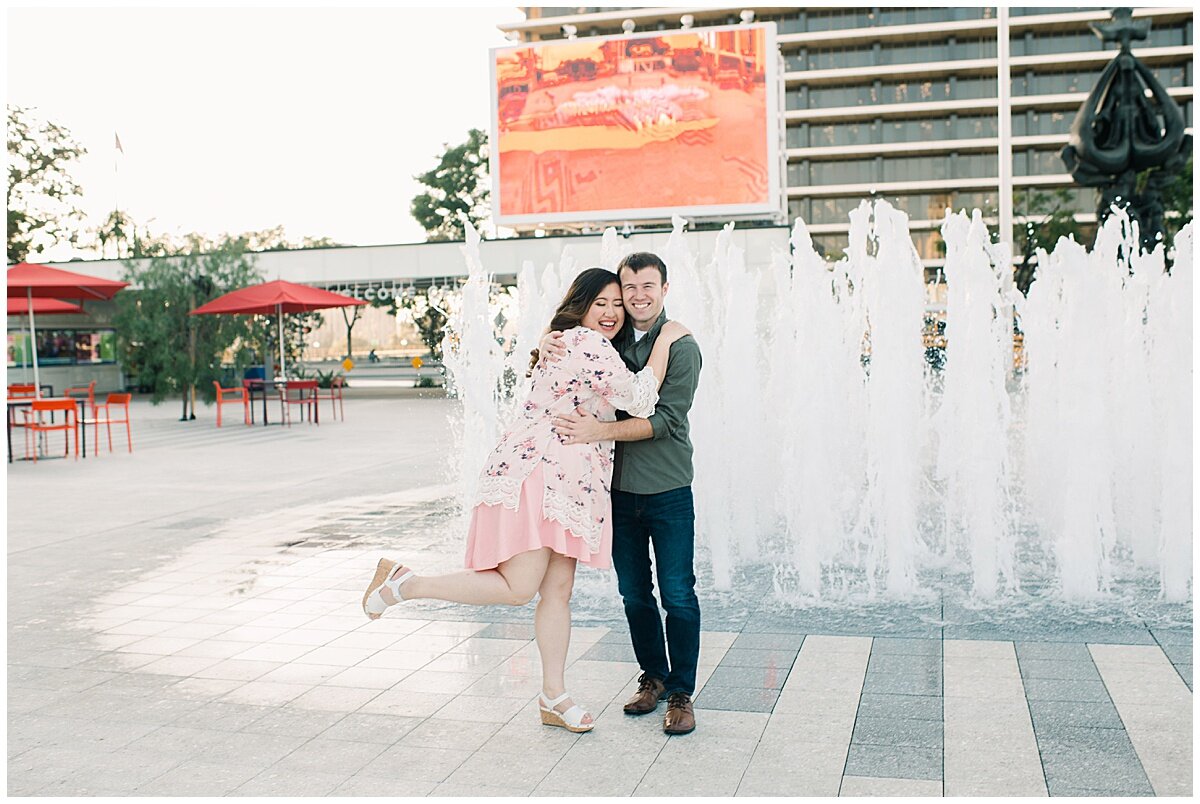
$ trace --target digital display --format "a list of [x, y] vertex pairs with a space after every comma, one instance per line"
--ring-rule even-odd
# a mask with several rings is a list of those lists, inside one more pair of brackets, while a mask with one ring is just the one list
[[493, 215], [499, 225], [670, 218], [673, 214], [700, 216], [772, 214], [780, 211], [779, 122], [775, 25], [764, 24], [554, 41], [493, 50], [491, 166]]

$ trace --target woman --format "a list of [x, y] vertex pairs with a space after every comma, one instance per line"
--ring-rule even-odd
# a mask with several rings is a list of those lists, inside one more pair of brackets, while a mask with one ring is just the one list
[[562, 330], [567, 357], [552, 363], [531, 362], [533, 386], [517, 420], [508, 428], [482, 472], [467, 539], [465, 571], [441, 576], [420, 576], [404, 565], [382, 558], [362, 600], [365, 613], [374, 620], [401, 600], [428, 598], [478, 605], [525, 605], [538, 593], [534, 627], [543, 670], [543, 685], [539, 700], [542, 722], [579, 733], [592, 730], [592, 716], [572, 701], [565, 689], [564, 672], [570, 633], [570, 601], [577, 561], [598, 568], [611, 568], [611, 483], [613, 443], [566, 446], [551, 429], [554, 416], [579, 408], [611, 422], [618, 407], [637, 417], [651, 416], [666, 369], [671, 343], [690, 332], [675, 322], [665, 324], [644, 370], [631, 373], [610, 343], [625, 323], [618, 275], [598, 267], [583, 271], [572, 284], [551, 322], [551, 329]]

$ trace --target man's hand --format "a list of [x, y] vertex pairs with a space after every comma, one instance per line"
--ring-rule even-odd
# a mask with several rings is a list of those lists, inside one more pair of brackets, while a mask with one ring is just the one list
[[567, 349], [562, 341], [563, 333], [560, 331], [551, 331], [542, 337], [539, 343], [539, 362], [555, 362], [566, 357]]
[[559, 437], [563, 444], [570, 445], [585, 444], [605, 440], [605, 424], [594, 416], [577, 409], [571, 413], [555, 417], [552, 422], [553, 430]]

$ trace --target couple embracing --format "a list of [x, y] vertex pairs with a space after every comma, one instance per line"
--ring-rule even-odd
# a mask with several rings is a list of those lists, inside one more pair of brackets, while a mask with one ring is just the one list
[[[668, 288], [666, 265], [657, 255], [642, 252], [626, 256], [615, 273], [596, 267], [583, 271], [569, 288], [531, 362], [533, 385], [516, 421], [506, 431], [481, 474], [467, 540], [465, 571], [439, 576], [419, 575], [405, 565], [382, 558], [363, 598], [364, 611], [373, 619], [403, 600], [430, 598], [477, 605], [524, 605], [537, 596], [535, 630], [544, 679], [538, 705], [543, 723], [582, 733], [594, 728], [593, 716], [569, 695], [564, 679], [571, 624], [570, 600], [577, 562], [600, 569], [615, 568], [640, 674], [638, 691], [623, 707], [627, 715], [649, 714], [667, 699], [663, 728], [667, 734], [686, 734], [695, 729], [693, 703], [700, 639], [700, 612], [695, 590], [692, 450], [687, 423], [701, 368], [700, 349], [685, 326], [667, 320], [663, 307]], [[665, 639], [651, 568], [651, 549], [666, 623]]]

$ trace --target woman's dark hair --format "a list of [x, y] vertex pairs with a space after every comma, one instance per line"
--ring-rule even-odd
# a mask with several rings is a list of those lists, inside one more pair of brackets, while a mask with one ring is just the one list
[[[620, 283], [617, 274], [603, 268], [596, 267], [586, 269], [575, 278], [557, 309], [550, 323], [550, 329], [562, 331], [579, 326], [595, 300], [608, 286]], [[536, 348], [531, 351], [531, 359], [528, 377], [539, 360], [539, 352]]]

